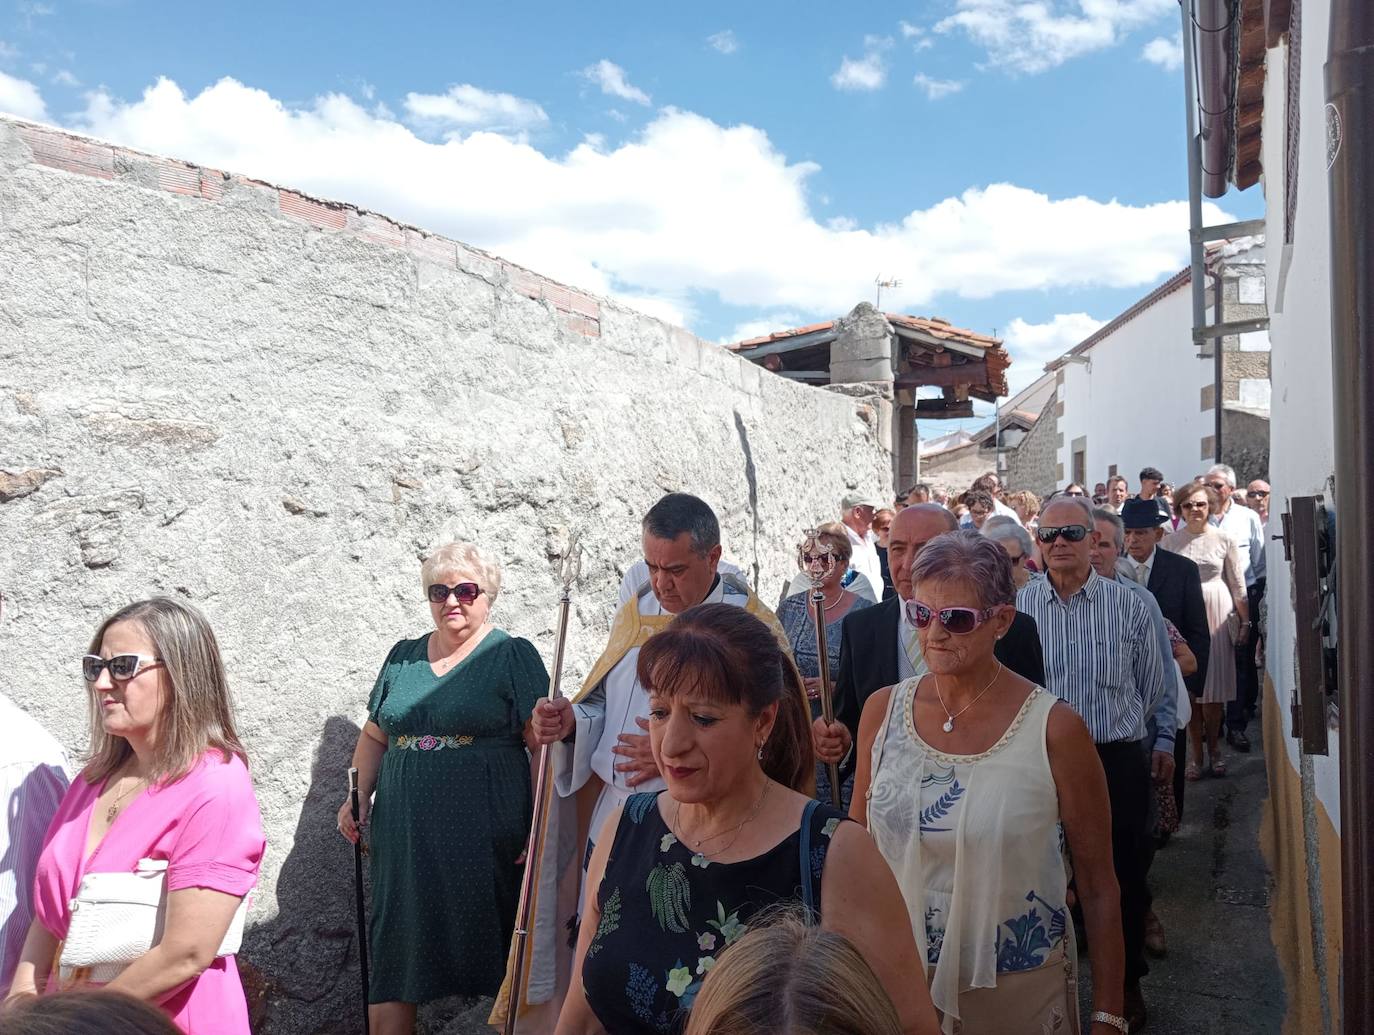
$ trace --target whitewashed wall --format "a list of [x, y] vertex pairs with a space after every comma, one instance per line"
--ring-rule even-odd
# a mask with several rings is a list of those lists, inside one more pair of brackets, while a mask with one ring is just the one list
[[[1322, 71], [1326, 60], [1330, 14], [1329, 0], [1303, 0], [1302, 15], [1301, 135], [1296, 232], [1291, 245], [1284, 242], [1286, 66], [1286, 47], [1268, 52], [1263, 143], [1268, 222], [1266, 254], [1272, 378], [1270, 479], [1272, 490], [1270, 535], [1279, 532], [1278, 519], [1291, 496], [1322, 494], [1331, 499], [1329, 480], [1334, 470], [1330, 301], [1330, 246], [1324, 124], [1325, 87]], [[1279, 705], [1286, 714], [1295, 677], [1294, 628], [1289, 571], [1275, 542], [1268, 565], [1269, 634], [1268, 667]], [[1313, 782], [1317, 798], [1339, 833], [1339, 746], [1333, 732], [1329, 756], [1313, 757]], [[1292, 766], [1299, 768], [1299, 742], [1289, 737], [1285, 742]]]
[[1083, 354], [1092, 366], [1074, 362], [1063, 364], [1064, 380], [1058, 391], [1065, 410], [1058, 423], [1063, 443], [1057, 454], [1064, 471], [1061, 487], [1073, 477], [1072, 455], [1074, 439], [1087, 436], [1086, 478], [1090, 492], [1095, 482], [1105, 481], [1111, 464], [1127, 479], [1133, 492], [1138, 488], [1138, 473], [1144, 466], [1156, 466], [1176, 485], [1209, 466], [1200, 459], [1200, 439], [1212, 433], [1213, 410], [1201, 410], [1201, 389], [1212, 381], [1211, 360], [1198, 360], [1191, 339], [1192, 319], [1190, 289], [1186, 283], [1129, 320]]

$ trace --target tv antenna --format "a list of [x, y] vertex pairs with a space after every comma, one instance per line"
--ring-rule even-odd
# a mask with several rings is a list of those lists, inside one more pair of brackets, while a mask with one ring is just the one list
[[875, 307], [881, 311], [881, 293], [884, 288], [895, 288], [901, 285], [901, 280], [896, 278], [885, 278], [880, 274], [875, 278], [876, 292]]

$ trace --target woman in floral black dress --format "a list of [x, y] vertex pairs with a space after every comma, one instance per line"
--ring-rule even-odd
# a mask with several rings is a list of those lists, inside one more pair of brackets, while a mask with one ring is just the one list
[[720, 951], [743, 935], [762, 910], [800, 901], [821, 925], [847, 936], [870, 963], [899, 1010], [904, 1032], [932, 1035], [939, 1029], [923, 982], [909, 980], [920, 966], [909, 927], [884, 921], [903, 909], [899, 888], [869, 838], [859, 827], [793, 788], [809, 786], [814, 771], [808, 709], [796, 670], [765, 624], [738, 608], [711, 604], [689, 609], [647, 643], [639, 655], [639, 679], [650, 692], [650, 734], [654, 756], [669, 787], [666, 792], [634, 796], [608, 820], [587, 871], [589, 886], [571, 988], [557, 1027], [558, 1035], [668, 1035], [681, 1031], [695, 996]]

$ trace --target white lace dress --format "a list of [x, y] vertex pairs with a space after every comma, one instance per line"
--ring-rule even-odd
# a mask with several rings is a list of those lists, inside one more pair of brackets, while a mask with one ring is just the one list
[[912, 715], [916, 678], [894, 686], [885, 721], [874, 741], [867, 807], [868, 828], [901, 886], [935, 1003], [946, 1035], [1028, 1035], [1078, 1031], [1072, 927], [1066, 902], [1068, 875], [1057, 795], [1046, 748], [1046, 725], [1056, 698], [1036, 687], [998, 742], [979, 755], [948, 755], [931, 748], [917, 733]]

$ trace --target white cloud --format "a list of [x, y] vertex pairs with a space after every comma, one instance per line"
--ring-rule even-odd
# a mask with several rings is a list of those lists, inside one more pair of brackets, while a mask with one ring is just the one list
[[1031, 3], [1020, 0], [957, 0], [957, 11], [934, 26], [938, 32], [963, 31], [987, 50], [992, 63], [1016, 71], [1032, 73], [1048, 70], [1078, 56], [1117, 45], [1127, 33], [1169, 16], [1177, 18], [1177, 0], [1040, 0]]
[[16, 59], [19, 53], [18, 49], [3, 39], [0, 39], [0, 61], [8, 61]]
[[786, 330], [806, 325], [807, 321], [804, 317], [793, 311], [776, 311], [759, 318], [755, 318], [736, 324], [730, 333], [720, 340], [722, 345], [765, 336], [778, 331]]
[[886, 67], [882, 55], [871, 51], [862, 58], [854, 59], [846, 55], [843, 59], [839, 68], [831, 77], [831, 83], [837, 89], [849, 91], [872, 91], [882, 88], [886, 79]]
[[649, 105], [652, 101], [648, 94], [628, 82], [624, 69], [605, 58], [595, 64], [584, 69], [582, 75], [590, 82], [598, 86], [604, 94], [616, 97], [643, 105]]
[[925, 33], [924, 29], [902, 19], [899, 23], [899, 27], [901, 34], [904, 39], [909, 39], [922, 37]]
[[740, 45], [734, 31], [727, 29], [709, 36], [707, 42], [710, 46], [721, 54], [728, 55], [736, 53], [739, 49]]
[[405, 111], [418, 123], [464, 130], [522, 131], [548, 123], [548, 116], [539, 104], [507, 93], [488, 92], [469, 84], [452, 85], [444, 94], [407, 93], [404, 100]]
[[[827, 225], [807, 187], [819, 166], [787, 159], [762, 130], [746, 124], [723, 126], [697, 114], [667, 108], [618, 145], [581, 143], [567, 151], [544, 152], [525, 141], [482, 131], [436, 143], [419, 136], [407, 125], [337, 93], [294, 106], [227, 78], [191, 96], [164, 78], [129, 102], [97, 90], [71, 128], [129, 146], [241, 173], [360, 205], [465, 241], [583, 289], [641, 299], [691, 315], [689, 300], [830, 318], [871, 297], [877, 270], [901, 279], [902, 286], [884, 293], [885, 307], [929, 310], [940, 297], [981, 298], [1012, 290], [1151, 286], [1186, 263], [1188, 214], [1183, 200], [1140, 205], [1082, 197], [1055, 198], [1005, 182], [981, 186], [876, 223]], [[1232, 218], [1209, 202], [1204, 213], [1209, 224]]]
[[1176, 71], [1182, 67], [1184, 54], [1181, 39], [1176, 36], [1171, 38], [1163, 37], [1154, 38], [1144, 45], [1141, 56], [1144, 60], [1154, 63], [1169, 71]]
[[47, 117], [46, 107], [39, 90], [33, 83], [0, 72], [0, 111], [25, 119], [36, 121], [44, 121]]
[[56, 84], [68, 87], [75, 88], [81, 85], [80, 80], [72, 73], [69, 70], [63, 69], [57, 72], [53, 77], [52, 81]]
[[934, 101], [964, 90], [965, 82], [955, 80], [942, 80], [933, 78], [919, 72], [913, 79], [914, 85], [922, 89], [930, 100]]
[[1009, 390], [1014, 394], [1034, 381], [1043, 373], [1045, 364], [1059, 357], [1089, 336], [1106, 322], [1082, 312], [1063, 314], [1056, 314], [1049, 322], [1032, 324], [1019, 317], [1012, 320], [1003, 335], [1004, 344], [1013, 360], [1008, 372]]

